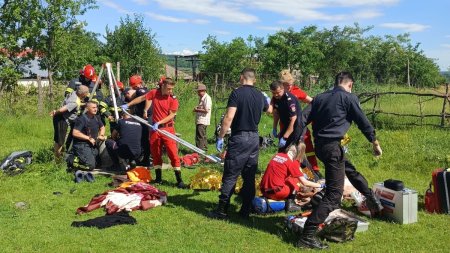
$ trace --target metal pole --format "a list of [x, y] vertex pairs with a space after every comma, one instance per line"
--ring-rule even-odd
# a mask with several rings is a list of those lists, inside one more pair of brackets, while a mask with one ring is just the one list
[[[207, 155], [205, 151], [182, 139], [171, 133], [164, 130], [157, 129], [154, 131], [157, 131], [167, 137], [183, 145], [192, 150], [209, 159], [214, 162], [219, 163], [221, 162], [221, 159], [217, 157], [213, 156]], [[135, 115], [133, 115], [129, 113], [125, 110], [124, 112], [128, 115], [141, 123], [146, 125], [153, 129], [151, 125], [145, 120]]]
[[112, 74], [111, 63], [107, 63], [104, 65], [106, 65], [109, 81], [110, 93], [112, 97], [114, 109], [115, 117], [116, 122], [118, 122], [119, 118], [117, 107], [117, 106], [114, 89], [114, 84]]

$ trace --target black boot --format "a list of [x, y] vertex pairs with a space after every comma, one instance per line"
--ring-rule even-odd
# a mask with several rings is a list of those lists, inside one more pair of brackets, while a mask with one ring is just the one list
[[296, 196], [296, 192], [294, 192], [290, 195], [289, 196], [287, 200], [286, 198], [285, 205], [285, 212], [300, 212], [302, 210], [300, 206], [295, 203]]
[[162, 169], [155, 169], [155, 173], [156, 177], [154, 181], [155, 184], [161, 184], [162, 182]]
[[318, 239], [316, 235], [318, 226], [316, 225], [305, 224], [305, 226], [298, 242], [297, 243], [297, 247], [302, 248], [320, 249], [324, 249], [328, 248], [328, 245], [324, 244]]
[[365, 196], [366, 198], [366, 200], [365, 200], [367, 208], [370, 210], [372, 218], [380, 215], [382, 208], [382, 207], [381, 203], [377, 200], [373, 194], [372, 192], [369, 196]]
[[212, 211], [208, 212], [207, 216], [213, 219], [224, 220], [228, 219], [227, 211], [229, 204], [223, 201], [219, 201], [219, 203], [216, 209]]
[[176, 183], [177, 188], [183, 189], [187, 187], [186, 186], [183, 181], [181, 177], [181, 171], [179, 170], [175, 170], [175, 175], [177, 183], [177, 185]]

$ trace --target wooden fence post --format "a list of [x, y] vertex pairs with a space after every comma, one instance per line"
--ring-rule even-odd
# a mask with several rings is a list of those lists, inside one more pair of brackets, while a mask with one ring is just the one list
[[423, 110], [422, 101], [420, 96], [418, 96], [419, 103], [420, 119], [420, 125], [423, 126], [423, 121], [424, 117], [423, 114]]
[[37, 78], [38, 94], [38, 115], [42, 115], [43, 113], [43, 89], [41, 79], [41, 78], [38, 74]]
[[447, 101], [449, 98], [449, 85], [447, 82], [446, 86], [446, 90], [444, 99], [443, 104], [441, 115], [441, 122], [440, 126], [443, 127], [445, 126], [446, 110], [445, 112]]

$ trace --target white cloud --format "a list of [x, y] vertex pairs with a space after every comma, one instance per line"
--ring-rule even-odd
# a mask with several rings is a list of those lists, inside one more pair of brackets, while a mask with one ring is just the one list
[[132, 14], [132, 12], [128, 10], [117, 4], [110, 1], [102, 0], [98, 1], [100, 2], [104, 5], [116, 10], [117, 12], [125, 14]]
[[188, 56], [198, 54], [198, 51], [194, 51], [187, 49], [183, 49], [182, 51], [178, 51], [167, 53], [165, 53], [171, 55], [175, 55]]
[[450, 44], [441, 44], [442, 47], [450, 49]]
[[191, 19], [179, 18], [166, 15], [162, 15], [150, 12], [145, 12], [146, 15], [156, 20], [168, 22], [177, 23], [186, 23], [205, 24], [210, 22], [208, 20], [200, 19]]
[[384, 23], [379, 26], [386, 28], [395, 29], [401, 30], [405, 32], [421, 32], [431, 27], [427, 25], [426, 25], [411, 23]]
[[[236, 1], [246, 2], [250, 6], [259, 9], [277, 13], [290, 18], [294, 21], [309, 21], [313, 20], [320, 21], [338, 22], [347, 20], [358, 19], [368, 19], [380, 16], [382, 13], [372, 9], [375, 7], [382, 7], [395, 4], [399, 2], [399, 0], [363, 0], [359, 1], [337, 0], [306, 0], [302, 1], [284, 0], [274, 0], [270, 1], [262, 0], [238, 0]], [[342, 10], [336, 14], [331, 14], [325, 11], [328, 9]], [[362, 8], [366, 10], [361, 10], [351, 13], [351, 8]], [[291, 22], [290, 20], [282, 22]]]
[[215, 30], [214, 33], [221, 35], [230, 35], [231, 33], [232, 32], [221, 30]]
[[381, 16], [383, 15], [382, 13], [376, 10], [361, 10], [363, 11], [358, 11], [354, 13], [353, 12], [353, 17], [357, 19], [369, 19]]
[[167, 9], [193, 13], [198, 14], [204, 16], [215, 17], [227, 22], [242, 23], [253, 23], [259, 20], [256, 16], [246, 13], [241, 10], [242, 4], [235, 1], [223, 2], [212, 0], [195, 0], [197, 1], [189, 0], [155, 0], [162, 7]]
[[283, 29], [281, 27], [271, 26], [258, 26], [257, 29], [263, 30], [274, 31], [278, 31]]
[[133, 2], [139, 5], [148, 5], [149, 4], [149, 0], [132, 0]]

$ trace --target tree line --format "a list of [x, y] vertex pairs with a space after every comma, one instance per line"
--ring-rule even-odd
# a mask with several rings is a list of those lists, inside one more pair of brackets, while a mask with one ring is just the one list
[[228, 81], [232, 82], [244, 66], [252, 66], [259, 72], [276, 78], [280, 70], [287, 69], [299, 72], [300, 83], [309, 83], [314, 76], [314, 81], [325, 86], [333, 82], [334, 74], [344, 70], [351, 71], [358, 82], [370, 84], [402, 84], [417, 87], [432, 87], [444, 83], [445, 79], [440, 73], [439, 68], [433, 59], [428, 58], [420, 48], [420, 43], [413, 44], [408, 34], [403, 34], [396, 36], [382, 36], [366, 35], [373, 27], [362, 28], [357, 23], [352, 26], [338, 27], [320, 29], [315, 26], [307, 26], [298, 31], [292, 29], [282, 30], [270, 35], [266, 38], [250, 36], [246, 39], [239, 37], [227, 42], [219, 42], [215, 36], [209, 36], [203, 43], [202, 63], [201, 68], [205, 73], [222, 73]]
[[[244, 66], [252, 66], [260, 73], [275, 78], [280, 70], [287, 68], [300, 73], [299, 77], [302, 83], [308, 82], [313, 75], [320, 84], [325, 85], [332, 81], [334, 74], [342, 70], [351, 71], [359, 82], [366, 83], [386, 84], [391, 83], [415, 86], [436, 86], [445, 81], [433, 59], [429, 59], [420, 48], [420, 43], [413, 44], [408, 34], [381, 37], [367, 34], [373, 27], [362, 28], [357, 24], [350, 26], [319, 29], [315, 26], [307, 26], [298, 31], [291, 28], [263, 37], [250, 36], [245, 39], [239, 37], [227, 42], [222, 42], [213, 36], [208, 36], [202, 43], [204, 51], [200, 53], [201, 61], [200, 70], [206, 74], [206, 82], [213, 82], [214, 74], [220, 73], [225, 82], [234, 82]], [[55, 80], [68, 80], [78, 75], [78, 71], [88, 62], [98, 68], [105, 62], [121, 62], [120, 76], [126, 78], [137, 73], [142, 75], [145, 80], [157, 80], [164, 71], [164, 64], [168, 59], [161, 54], [161, 49], [152, 30], [143, 24], [143, 16], [138, 15], [121, 17], [118, 26], [105, 28], [106, 34], [101, 40], [101, 35], [86, 30], [86, 22], [80, 20], [87, 11], [98, 8], [95, 0], [2, 0], [0, 4], [0, 79], [2, 83], [0, 91], [12, 89], [31, 60], [37, 60], [41, 69], [47, 70], [51, 88]]]

